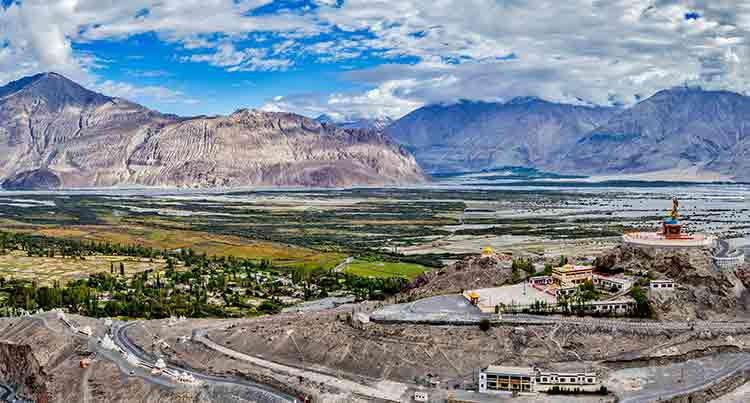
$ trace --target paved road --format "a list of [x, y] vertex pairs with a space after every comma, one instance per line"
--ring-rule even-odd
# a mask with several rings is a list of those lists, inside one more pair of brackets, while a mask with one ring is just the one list
[[352, 256], [348, 257], [341, 263], [334, 268], [333, 271], [337, 273], [343, 271], [347, 266], [353, 262], [354, 258]]
[[31, 402], [19, 398], [16, 393], [16, 390], [9, 385], [0, 382], [0, 402], [19, 403], [31, 403]]
[[[259, 401], [268, 402], [292, 402], [296, 401], [294, 397], [270, 387], [238, 378], [222, 377], [172, 365], [166, 367], [175, 371], [185, 372], [193, 376], [197, 380], [214, 383], [228, 384], [247, 388], [253, 391]], [[154, 364], [155, 360], [148, 354], [130, 340], [127, 335], [127, 329], [138, 323], [136, 322], [130, 322], [123, 325], [116, 326], [115, 328], [113, 341], [123, 349], [128, 352], [134, 355], [143, 361]]]
[[623, 397], [620, 403], [647, 403], [666, 400], [686, 395], [706, 389], [725, 380], [741, 371], [750, 369], [750, 361], [747, 356], [742, 356], [724, 363], [724, 367], [711, 377], [699, 382], [669, 391], [653, 392], [647, 392], [643, 394]]
[[556, 324], [565, 324], [627, 330], [667, 330], [676, 332], [709, 330], [713, 332], [717, 331], [736, 332], [750, 332], [750, 322], [742, 321], [724, 322], [710, 321], [653, 321], [641, 320], [605, 319], [593, 318], [551, 317], [518, 314], [520, 315], [504, 315], [499, 323], [540, 325], [547, 324], [551, 325]]
[[436, 302], [433, 307], [428, 303], [420, 304], [419, 302], [393, 305], [386, 306], [370, 315], [370, 319], [374, 322], [387, 323], [413, 323], [443, 325], [447, 324], [458, 325], [477, 325], [483, 317], [497, 324], [520, 325], [551, 325], [562, 324], [626, 330], [665, 330], [677, 332], [700, 330], [736, 332], [750, 332], [750, 322], [743, 321], [725, 322], [701, 321], [675, 321], [671, 322], [647, 320], [607, 319], [588, 317], [570, 317], [516, 314], [503, 314], [501, 318], [491, 314], [484, 314], [459, 305], [449, 296], [443, 296], [442, 299], [429, 299]]

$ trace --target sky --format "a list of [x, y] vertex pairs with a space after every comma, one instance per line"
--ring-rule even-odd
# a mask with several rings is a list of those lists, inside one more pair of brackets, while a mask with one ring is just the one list
[[104, 94], [126, 98], [157, 110], [181, 115], [226, 114], [242, 108], [295, 112], [314, 117], [324, 113], [339, 121], [401, 116], [427, 104], [449, 104], [465, 100], [503, 102], [518, 96], [534, 96], [557, 102], [597, 105], [630, 105], [662, 89], [682, 85], [750, 93], [750, 1], [738, 0], [559, 0], [541, 1], [501, 0], [11, 0], [0, 0], [0, 84], [39, 72], [54, 71]]

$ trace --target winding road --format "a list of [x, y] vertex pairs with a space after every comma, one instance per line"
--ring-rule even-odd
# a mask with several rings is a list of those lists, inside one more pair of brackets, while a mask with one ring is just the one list
[[620, 401], [622, 403], [648, 403], [658, 401], [662, 401], [685, 396], [708, 388], [725, 380], [741, 371], [750, 370], [750, 361], [745, 357], [741, 357], [726, 363], [722, 369], [712, 376], [703, 380], [702, 382], [690, 384], [683, 387], [666, 391], [654, 392], [650, 392], [623, 397]]
[[[252, 391], [258, 401], [267, 402], [296, 402], [295, 398], [283, 392], [274, 389], [268, 386], [238, 378], [225, 377], [217, 376], [197, 371], [168, 364], [166, 367], [172, 370], [187, 373], [191, 375], [197, 380], [213, 383], [226, 384], [243, 387]], [[113, 340], [119, 347], [143, 361], [153, 365], [156, 360], [130, 340], [127, 335], [127, 329], [138, 323], [136, 322], [129, 322], [121, 325], [115, 325], [114, 331]]]

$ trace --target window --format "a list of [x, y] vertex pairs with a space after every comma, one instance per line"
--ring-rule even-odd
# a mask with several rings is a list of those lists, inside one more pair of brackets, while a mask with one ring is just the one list
[[594, 378], [587, 378], [587, 382], [590, 383], [594, 383]]

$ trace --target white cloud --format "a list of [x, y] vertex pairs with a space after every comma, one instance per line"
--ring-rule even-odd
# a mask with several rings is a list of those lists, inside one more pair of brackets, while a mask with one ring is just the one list
[[395, 80], [383, 84], [379, 87], [361, 94], [351, 94], [335, 93], [327, 95], [321, 94], [307, 94], [292, 96], [277, 96], [262, 106], [261, 110], [272, 111], [288, 111], [315, 117], [322, 114], [326, 114], [338, 121], [354, 120], [362, 118], [372, 119], [396, 116], [400, 116], [423, 105], [418, 101], [412, 101], [400, 96], [396, 93], [413, 84], [411, 80], [407, 82]]
[[196, 54], [189, 56], [184, 56], [180, 60], [184, 62], [206, 62], [213, 66], [226, 68], [226, 70], [231, 72], [238, 71], [284, 71], [294, 64], [292, 60], [274, 57], [270, 57], [267, 49], [263, 48], [248, 48], [238, 51], [232, 43], [226, 42], [218, 46], [215, 53], [207, 54]]
[[689, 83], [747, 93], [750, 89], [750, 70], [746, 66], [750, 57], [750, 2], [731, 0], [574, 0], [553, 2], [510, 0], [343, 0], [316, 0], [318, 7], [269, 13], [251, 13], [259, 7], [269, 5], [271, 0], [25, 0], [0, 12], [0, 36], [8, 45], [0, 49], [0, 82], [41, 70], [56, 70], [85, 83], [98, 81], [94, 71], [103, 61], [73, 51], [73, 43], [103, 39], [116, 39], [153, 31], [163, 40], [181, 44], [179, 61], [207, 64], [230, 71], [285, 71], [306, 57], [325, 63], [356, 61], [373, 55], [392, 62], [366, 70], [344, 72], [343, 77], [368, 89], [350, 94], [288, 95], [266, 106], [310, 113], [325, 112], [342, 116], [397, 116], [426, 103], [453, 102], [460, 99], [503, 100], [522, 95], [534, 95], [556, 101], [604, 104], [629, 103], [665, 87]]
[[[449, 103], [464, 99], [496, 101], [529, 94], [560, 102], [606, 104], [632, 103], [661, 89], [688, 83], [711, 89], [727, 89], [748, 94], [750, 90], [750, 70], [745, 67], [750, 57], [750, 3], [731, 1], [626, 0], [599, 2], [576, 0], [561, 2], [536, 2], [481, 0], [435, 0], [428, 4], [415, 0], [403, 0], [396, 3], [383, 0], [346, 0], [339, 9], [322, 9], [320, 19], [343, 29], [353, 31], [367, 29], [375, 35], [360, 42], [386, 57], [413, 57], [417, 63], [383, 65], [367, 70], [345, 73], [344, 77], [361, 84], [366, 83], [381, 92], [390, 94], [404, 104]], [[288, 105], [297, 110], [323, 110], [331, 107], [331, 97], [318, 98], [318, 104], [310, 104], [310, 99]], [[334, 106], [339, 109], [360, 110], [359, 100], [367, 99], [366, 94], [349, 94]], [[374, 101], [368, 114], [384, 110]], [[357, 101], [344, 107], [345, 99]]]
[[106, 95], [116, 97], [127, 99], [147, 99], [162, 103], [173, 104], [180, 103], [190, 105], [196, 104], [200, 102], [199, 100], [187, 97], [183, 92], [159, 86], [135, 86], [127, 83], [105, 80], [92, 86], [93, 89]]

